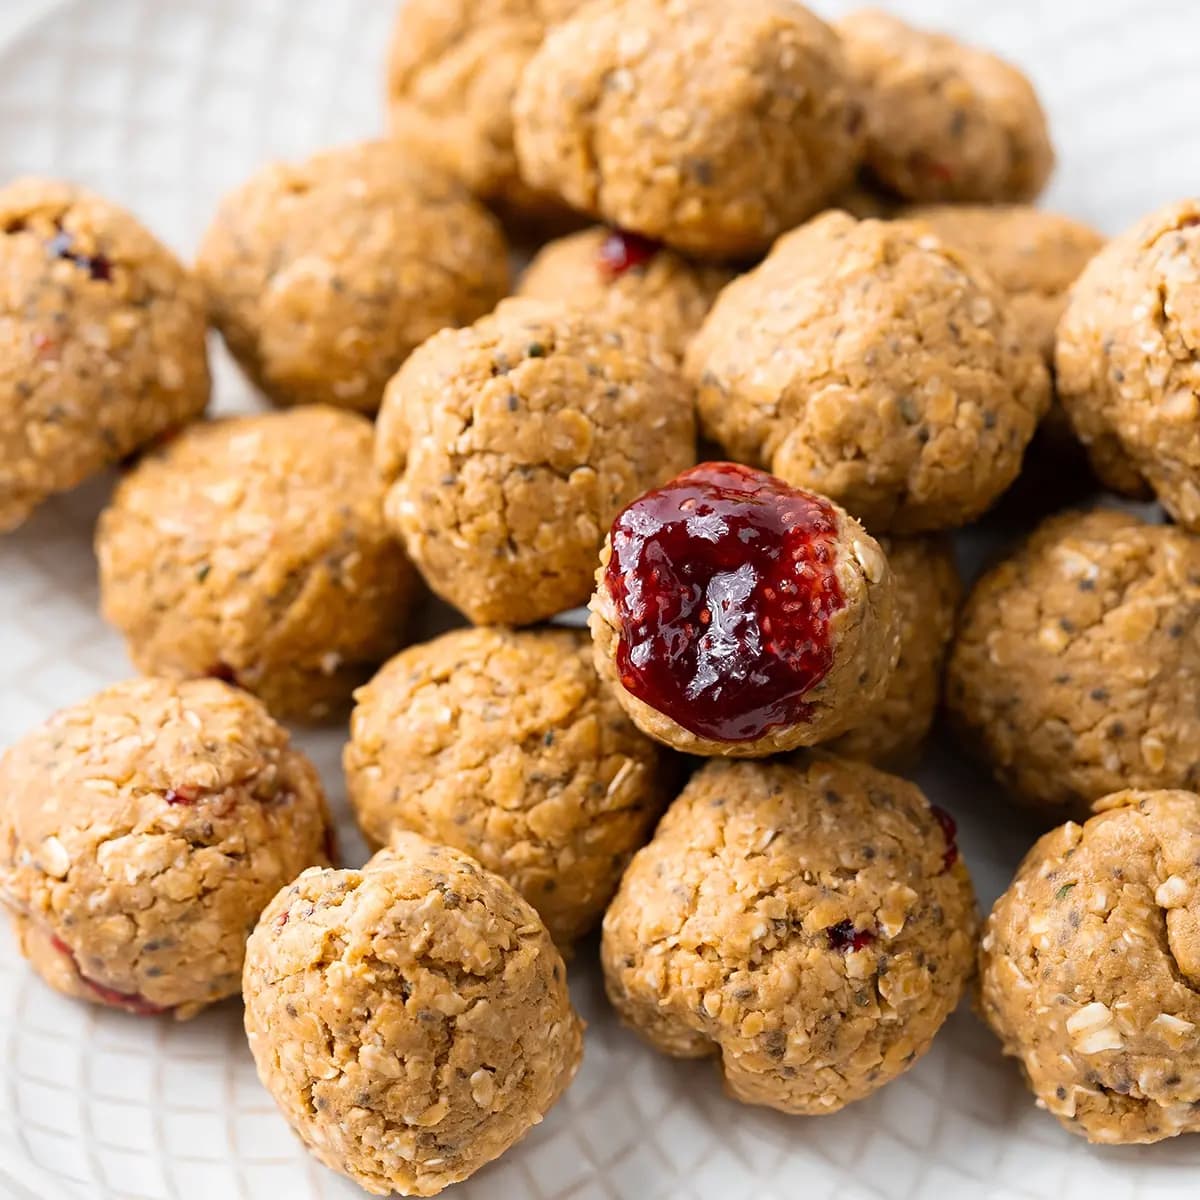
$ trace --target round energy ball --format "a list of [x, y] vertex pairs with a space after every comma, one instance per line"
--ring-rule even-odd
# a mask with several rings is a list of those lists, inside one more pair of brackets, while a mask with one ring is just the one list
[[275, 714], [317, 719], [348, 700], [354, 687], [395, 650], [416, 585], [411, 565], [384, 525], [381, 488], [371, 470], [372, 428], [366, 417], [326, 407], [314, 406], [193, 426], [138, 466], [121, 484], [100, 520], [97, 535], [102, 611], [127, 639], [131, 657], [141, 671], [172, 676], [214, 675], [234, 682], [261, 697]]
[[862, 139], [862, 113], [846, 74], [838, 39], [827, 25], [793, 0], [745, 0], [734, 8], [723, 0], [616, 0], [589, 6], [551, 31], [524, 71], [514, 103], [515, 142], [523, 175], [532, 185], [558, 194], [575, 208], [698, 256], [735, 259], [763, 252], [778, 234], [808, 217], [853, 176]]
[[1149, 1143], [1200, 1128], [1200, 799], [1187, 791], [1122, 791], [1097, 802], [1098, 813], [1081, 826], [1071, 821], [1039, 839], [987, 921], [980, 951], [980, 1010], [1009, 1055], [1018, 1058], [1038, 1102], [1068, 1130], [1098, 1144]]
[[73, 487], [173, 429], [202, 415], [209, 397], [205, 310], [200, 288], [174, 255], [124, 210], [76, 185], [24, 178], [0, 189], [0, 263], [4, 279], [0, 306], [0, 534], [18, 527], [45, 498]]
[[717, 1056], [727, 1090], [735, 1099], [796, 1114], [827, 1114], [868, 1095], [903, 1072], [924, 1052], [958, 1001], [973, 964], [976, 915], [970, 878], [957, 853], [950, 816], [931, 807], [917, 786], [868, 766], [833, 758], [799, 758], [795, 764], [716, 761], [703, 766], [668, 810], [653, 840], [635, 856], [604, 919], [601, 955], [608, 995], [623, 1021], [665, 1054], [686, 1058]]
[[397, 829], [407, 829], [463, 850], [508, 881], [538, 911], [556, 942], [565, 947], [596, 924], [630, 856], [645, 840], [667, 801], [667, 772], [662, 751], [633, 727], [610, 690], [602, 686], [593, 665], [590, 642], [582, 631], [481, 629], [457, 630], [395, 656], [358, 694], [344, 759], [349, 796], [360, 825], [375, 844], [385, 844]]
[[478, 196], [516, 215], [551, 216], [557, 202], [528, 188], [520, 179], [513, 142], [512, 105], [521, 72], [540, 45], [550, 25], [569, 16], [582, 5], [580, 0], [406, 0], [397, 14], [389, 55], [387, 84], [390, 124], [400, 138], [414, 138]]
[[9, 907], [22, 952], [48, 984], [69, 996], [141, 1015], [169, 1013], [180, 1019], [239, 991], [245, 941], [263, 908], [279, 888], [309, 865], [328, 862], [330, 827], [318, 773], [256, 699], [216, 680], [141, 679], [119, 684], [58, 713], [12, 746], [0, 760], [0, 893]]
[[534, 910], [507, 884], [460, 852], [402, 833], [391, 850], [379, 853], [360, 871], [308, 870], [270, 903], [249, 942], [244, 977], [246, 1031], [260, 1078], [295, 1131], [320, 1161], [374, 1195], [434, 1195], [502, 1154], [544, 1116], [570, 1082], [582, 1055], [582, 1027], [569, 999], [562, 959]]
[[415, 347], [440, 329], [469, 323], [492, 308], [508, 290], [507, 248], [497, 222], [452, 178], [398, 143], [373, 142], [326, 151], [300, 163], [273, 163], [225, 198], [202, 243], [196, 263], [214, 321], [249, 378], [276, 404], [328, 403], [370, 414], [377, 411], [385, 384]]
[[533, 259], [520, 281], [517, 295], [568, 303], [616, 327], [633, 327], [657, 339], [663, 350], [681, 360], [690, 340], [700, 326], [720, 290], [730, 281], [733, 273], [717, 266], [694, 263], [656, 242], [628, 232], [595, 227], [548, 243]]
[[432, 589], [477, 624], [531, 624], [586, 601], [604, 532], [622, 505], [695, 461], [693, 397], [661, 348], [633, 328], [619, 330], [565, 306], [512, 299], [469, 329], [443, 332], [421, 347], [389, 385], [376, 430], [375, 464], [386, 486], [386, 514]]
[[1200, 788], [1200, 540], [1176, 527], [1150, 525], [1129, 514], [1100, 510], [1061, 514], [1045, 521], [1016, 553], [982, 577], [967, 601], [948, 668], [946, 704], [1014, 798], [1044, 810], [1086, 814], [1093, 800], [1122, 788]]
[[1044, 113], [1030, 81], [1013, 66], [994, 55], [963, 44], [946, 35], [923, 32], [880, 10], [867, 9], [854, 12], [837, 23], [850, 76], [859, 88], [866, 115], [866, 164], [881, 185], [910, 200], [993, 203], [1031, 200], [1039, 194], [1053, 170], [1055, 158]]
[[866, 718], [824, 748], [840, 756], [895, 767], [911, 765], [918, 757], [933, 724], [941, 695], [943, 669], [953, 636], [962, 587], [950, 541], [940, 536], [879, 539], [893, 574], [899, 629], [899, 658], [881, 699], [867, 709]]
[[1070, 286], [1105, 243], [1100, 233], [1073, 218], [1023, 205], [958, 205], [925, 205], [908, 209], [904, 216], [924, 223], [946, 242], [983, 265], [1008, 298], [1010, 311], [1024, 341], [1040, 350], [1049, 365], [1053, 362], [1056, 325], [1065, 309]]
[[656, 740], [692, 754], [757, 757], [825, 741], [847, 730], [884, 692], [900, 652], [894, 578], [879, 544], [854, 519], [823, 497], [796, 489], [758, 470], [728, 463], [707, 463], [638, 498], [619, 514], [602, 551], [590, 619], [597, 668], [637, 726]]
[[1108, 486], [1136, 495], [1144, 479], [1173, 518], [1194, 531], [1200, 531], [1200, 340], [1200, 200], [1185, 200], [1160, 209], [1108, 244], [1091, 261], [1074, 286], [1058, 330], [1056, 358], [1058, 392], [1079, 437], [1089, 449], [1095, 469]]
[[697, 384], [701, 430], [735, 459], [761, 465], [787, 481], [831, 497], [875, 531], [912, 533], [959, 526], [979, 516], [1017, 478], [1023, 453], [1049, 403], [1048, 374], [1036, 347], [1024, 344], [1001, 291], [981, 267], [917, 222], [856, 220], [843, 212], [829, 212], [781, 239], [761, 266], [731, 283], [722, 293], [687, 351], [686, 374]]

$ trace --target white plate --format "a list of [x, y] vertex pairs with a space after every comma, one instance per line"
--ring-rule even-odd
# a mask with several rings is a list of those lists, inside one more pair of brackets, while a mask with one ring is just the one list
[[[913, 1071], [871, 1099], [833, 1117], [796, 1120], [739, 1106], [723, 1098], [710, 1065], [673, 1063], [645, 1049], [607, 1015], [588, 943], [571, 968], [573, 991], [589, 1022], [585, 1065], [563, 1102], [523, 1144], [455, 1194], [494, 1200], [695, 1197], [754, 1200], [943, 1197], [1182, 1197], [1196, 1194], [1200, 1138], [1135, 1150], [1089, 1149], [1035, 1109], [1013, 1066], [964, 1007]], [[264, 161], [379, 130], [381, 65], [393, 4], [378, 0], [0, 0], [0, 147], [0, 180], [29, 170], [73, 177], [125, 202], [180, 251], [190, 252], [218, 196]], [[308, 1158], [257, 1082], [240, 1030], [240, 1006], [230, 1002], [186, 1025], [135, 1019], [68, 1002], [37, 982], [5, 939], [0, 955], [0, 1196], [42, 1200], [344, 1199], [362, 1194]], [[1157, 204], [1195, 191], [1200, 177], [1199, 5], [1183, 0], [1009, 0], [909, 0], [891, 6], [917, 20], [953, 28], [1018, 60], [1034, 75], [1051, 112], [1062, 163], [1047, 202], [1114, 231]], [[19, 533], [0, 542], [0, 745], [52, 711], [130, 673], [122, 647], [97, 617], [90, 528], [110, 485], [105, 479], [47, 507]], [[942, 749], [920, 774], [929, 791], [960, 818], [964, 853], [989, 904], [1032, 836], [1005, 813], [979, 774]], [[333, 733], [300, 739], [317, 759], [346, 824], [338, 760], [341, 735]], [[254, 402], [222, 356], [218, 370], [219, 407], [228, 411]]]

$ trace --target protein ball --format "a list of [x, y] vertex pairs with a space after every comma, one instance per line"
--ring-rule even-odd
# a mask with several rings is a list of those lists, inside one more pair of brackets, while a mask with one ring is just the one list
[[980, 1009], [1009, 1055], [1018, 1058], [1038, 1102], [1067, 1129], [1099, 1144], [1147, 1143], [1200, 1129], [1200, 806], [1200, 796], [1184, 791], [1121, 791], [1097, 803], [1098, 814], [1082, 825], [1070, 822], [1042, 837], [1029, 853], [987, 922], [980, 952]]
[[1049, 403], [1049, 377], [1036, 346], [1024, 344], [1001, 291], [982, 267], [915, 221], [856, 221], [844, 212], [828, 212], [780, 240], [762, 265], [725, 288], [688, 350], [685, 373], [697, 384], [701, 430], [735, 459], [766, 467], [787, 481], [831, 497], [875, 531], [913, 533], [959, 526], [982, 514], [1018, 475], [1026, 446]]
[[532, 185], [558, 194], [575, 208], [698, 256], [736, 259], [764, 251], [776, 236], [818, 210], [855, 173], [862, 136], [862, 113], [847, 77], [837, 37], [821, 20], [791, 0], [745, 0], [733, 8], [724, 0], [614, 0], [589, 6], [551, 31], [524, 71], [514, 104], [515, 141], [523, 175]]
[[1200, 200], [1185, 200], [1160, 209], [1108, 244], [1091, 261], [1074, 286], [1057, 334], [1056, 363], [1059, 395], [1081, 440], [1089, 448], [1094, 468], [1108, 486], [1136, 495], [1144, 478], [1172, 517], [1194, 531], [1200, 531], [1200, 330]]
[[872, 1093], [908, 1068], [925, 1050], [958, 1001], [973, 964], [976, 917], [971, 881], [958, 856], [949, 815], [931, 807], [917, 786], [864, 765], [831, 758], [799, 758], [795, 764], [715, 761], [700, 769], [665, 815], [652, 842], [635, 856], [605, 917], [601, 954], [608, 995], [623, 1020], [663, 1053], [682, 1058], [718, 1057], [726, 1089], [736, 1099], [794, 1114], [825, 1115]]
[[681, 359], [692, 336], [699, 328], [719, 292], [732, 279], [732, 273], [720, 267], [694, 263], [660, 244], [636, 234], [597, 227], [548, 243], [533, 259], [521, 280], [518, 295], [571, 304], [616, 327], [634, 327], [654, 338], [674, 359]]
[[1150, 525], [1130, 514], [1102, 510], [1058, 515], [1043, 523], [1012, 557], [991, 569], [975, 587], [964, 610], [948, 669], [947, 702], [951, 712], [1014, 798], [1045, 810], [1086, 815], [1093, 800], [1126, 786], [1145, 788], [1200, 788], [1200, 540], [1176, 527]]
[[842, 757], [871, 762], [884, 766], [908, 766], [917, 759], [932, 726], [941, 696], [943, 669], [953, 636], [962, 589], [951, 543], [947, 538], [931, 536], [919, 538], [881, 538], [880, 544], [893, 573], [899, 629], [899, 658], [882, 697], [867, 709], [867, 718], [825, 747]]
[[555, 201], [530, 189], [520, 179], [513, 142], [512, 105], [521, 72], [540, 45], [550, 25], [574, 13], [581, 0], [406, 0], [397, 14], [389, 55], [387, 88], [391, 129], [399, 138], [414, 138], [479, 196], [514, 215], [541, 218], [554, 215]]
[[0, 892], [9, 908], [22, 952], [48, 984], [69, 996], [141, 1015], [169, 1013], [180, 1019], [239, 991], [246, 937], [275, 891], [307, 866], [328, 861], [329, 827], [323, 792], [315, 769], [256, 699], [218, 681], [145, 679], [118, 684], [56, 715], [12, 746], [0, 760]]
[[396, 649], [416, 585], [413, 569], [384, 525], [381, 488], [371, 470], [372, 428], [367, 418], [325, 406], [195, 425], [139, 465], [121, 484], [100, 520], [97, 535], [102, 611], [126, 638], [133, 662], [144, 672], [178, 677], [212, 675], [232, 681], [261, 697], [275, 714], [316, 719], [349, 700], [352, 690]]
[[360, 871], [308, 871], [274, 898], [250, 939], [244, 976], [245, 1025], [260, 1078], [293, 1128], [319, 1160], [375, 1195], [434, 1195], [498, 1157], [544, 1117], [569, 1083], [581, 1059], [582, 1027], [568, 996], [562, 959], [536, 913], [509, 885], [459, 852], [404, 833]]
[[762, 472], [730, 463], [705, 463], [635, 500], [617, 518], [602, 552], [590, 618], [597, 668], [638, 727], [661, 742], [692, 754], [755, 757], [793, 749], [838, 736], [884, 693], [900, 652], [894, 579], [880, 546], [852, 517], [821, 496], [796, 489]]
[[644, 842], [666, 803], [667, 770], [662, 751], [633, 726], [608, 688], [602, 686], [593, 665], [590, 641], [582, 631], [482, 629], [457, 630], [399, 654], [358, 694], [344, 759], [350, 799], [361, 827], [375, 844], [385, 844], [396, 829], [407, 829], [465, 851], [505, 879], [536, 908], [558, 944], [565, 947], [596, 924], [634, 850]]
[[628, 328], [619, 330], [565, 306], [523, 299], [509, 301], [467, 330], [441, 333], [419, 349], [389, 386], [377, 427], [375, 463], [387, 489], [386, 515], [432, 589], [477, 624], [530, 624], [586, 602], [604, 532], [624, 503], [695, 461], [693, 396], [661, 349], [643, 334]]
[[80, 187], [48, 180], [22, 179], [0, 189], [0, 325], [0, 513], [0, 534], [18, 527], [45, 498], [73, 487], [203, 412], [209, 397], [205, 309], [199, 287], [174, 255], [124, 210]]
[[377, 410], [386, 382], [417, 345], [442, 328], [467, 324], [491, 309], [508, 290], [507, 248], [497, 223], [456, 180], [396, 143], [374, 142], [325, 151], [301, 163], [269, 164], [224, 200], [201, 245], [196, 268], [205, 287], [212, 318], [247, 375], [273, 402], [286, 405], [328, 403], [370, 414]]
[[948, 36], [920, 31], [883, 11], [868, 9], [854, 12], [837, 23], [850, 76], [858, 86], [866, 114], [866, 164], [882, 186], [913, 201], [994, 203], [1032, 200], [1039, 194], [1053, 170], [1055, 158], [1043, 111], [1030, 81], [1015, 67], [994, 55], [961, 43]]
[[1053, 363], [1056, 326], [1066, 306], [1070, 286], [1104, 244], [1104, 238], [1091, 227], [1071, 218], [1025, 205], [959, 205], [913, 207], [904, 214], [931, 227], [939, 237], [983, 265], [1007, 297], [1022, 339], [1039, 350], [1049, 365]]

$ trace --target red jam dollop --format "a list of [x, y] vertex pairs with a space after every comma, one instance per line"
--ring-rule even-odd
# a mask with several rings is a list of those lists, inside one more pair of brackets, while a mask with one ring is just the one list
[[597, 253], [597, 268], [604, 279], [611, 282], [619, 278], [629, 271], [646, 266], [654, 257], [661, 247], [660, 243], [635, 233], [614, 229], [607, 234]]
[[803, 698], [827, 675], [833, 660], [830, 620], [845, 604], [835, 571], [837, 515], [831, 503], [759, 470], [730, 463], [704, 463], [634, 501], [618, 516], [611, 530], [612, 553], [604, 574], [618, 619], [617, 670], [626, 690], [697, 736], [730, 743], [754, 741], [771, 730], [807, 721], [812, 707]]

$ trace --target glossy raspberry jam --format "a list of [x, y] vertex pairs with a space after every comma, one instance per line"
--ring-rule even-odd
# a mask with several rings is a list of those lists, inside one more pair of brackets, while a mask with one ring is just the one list
[[597, 267], [602, 277], [610, 281], [616, 280], [629, 271], [646, 266], [660, 250], [660, 243], [640, 235], [617, 229], [608, 232], [597, 253]]
[[837, 516], [829, 502], [756, 469], [729, 463], [704, 463], [633, 502], [618, 517], [611, 530], [612, 553], [605, 572], [605, 585], [616, 609], [618, 628], [616, 666], [625, 689], [697, 736], [730, 743], [752, 741], [777, 728], [805, 722], [812, 710], [804, 698], [827, 674], [833, 661], [830, 620], [845, 604], [835, 572]]

